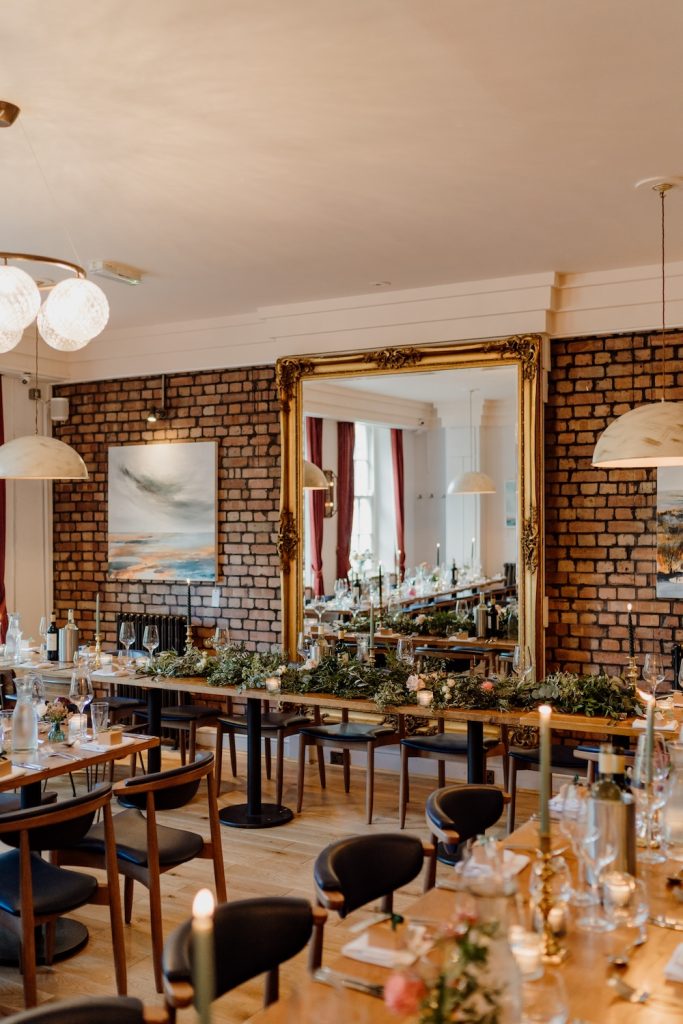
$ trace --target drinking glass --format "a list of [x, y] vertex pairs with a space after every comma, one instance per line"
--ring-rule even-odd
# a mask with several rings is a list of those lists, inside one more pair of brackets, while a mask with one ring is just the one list
[[216, 626], [214, 634], [211, 641], [214, 648], [219, 654], [224, 653], [230, 645], [229, 629]]
[[515, 645], [513, 655], [513, 671], [518, 678], [523, 682], [527, 681], [531, 676], [533, 671], [533, 663], [530, 648], [524, 645]]
[[129, 621], [123, 621], [120, 626], [119, 635], [119, 640], [126, 650], [126, 659], [129, 664], [131, 660], [130, 649], [135, 641], [135, 628], [133, 622]]
[[559, 973], [546, 969], [537, 980], [524, 981], [522, 988], [522, 1024], [566, 1024], [569, 1018], [569, 1003], [564, 983]]
[[602, 882], [603, 905], [607, 919], [616, 927], [638, 928], [638, 939], [644, 940], [649, 911], [649, 905], [646, 887], [642, 880], [636, 878], [625, 872], [608, 872], [603, 875]]
[[576, 923], [579, 929], [598, 932], [611, 930], [615, 927], [600, 910], [600, 885], [603, 872], [615, 859], [619, 846], [618, 817], [613, 812], [612, 802], [588, 799], [588, 827], [581, 844], [580, 856], [585, 860], [587, 877], [594, 896], [593, 905], [588, 907]]
[[41, 656], [44, 657], [47, 651], [47, 633], [49, 624], [46, 616], [42, 616], [40, 620], [39, 629], [39, 634], [42, 640], [41, 649]]
[[144, 630], [143, 639], [143, 645], [150, 655], [150, 665], [153, 665], [154, 661], [154, 651], [159, 647], [159, 633], [157, 625], [147, 625]]
[[570, 901], [574, 906], [583, 907], [591, 905], [595, 902], [595, 895], [588, 887], [586, 877], [586, 863], [581, 854], [583, 840], [592, 827], [588, 816], [588, 793], [585, 787], [571, 785], [566, 788], [560, 809], [559, 829], [562, 834], [570, 843], [577, 860], [577, 882], [572, 892]]
[[360, 663], [367, 663], [369, 660], [369, 637], [356, 637], [356, 660]]
[[299, 632], [297, 640], [297, 652], [300, 658], [305, 662], [309, 660], [312, 643], [312, 639], [306, 632]]
[[659, 844], [653, 835], [655, 815], [664, 806], [668, 793], [668, 778], [670, 770], [670, 758], [665, 740], [660, 734], [654, 733], [652, 750], [648, 751], [647, 736], [642, 734], [639, 738], [631, 778], [631, 786], [638, 812], [644, 826], [644, 849], [638, 850], [638, 858], [641, 862], [651, 864], [664, 863], [667, 858], [658, 848]]
[[93, 695], [92, 684], [88, 665], [84, 663], [76, 666], [72, 674], [69, 695], [69, 699], [78, 709], [81, 716], [80, 738], [85, 739], [86, 735], [84, 711], [87, 705], [92, 701]]
[[0, 714], [0, 743], [2, 752], [6, 754], [11, 752], [12, 748], [12, 739], [13, 711], [3, 710]]
[[414, 645], [412, 640], [408, 638], [401, 638], [397, 641], [396, 652], [397, 660], [409, 665], [413, 665], [415, 660], [414, 649]]
[[649, 696], [656, 697], [656, 692], [658, 687], [665, 678], [665, 674], [661, 655], [657, 653], [647, 653], [645, 656], [642, 674], [642, 683], [640, 689], [643, 696]]
[[106, 701], [93, 701], [90, 706], [90, 711], [93, 739], [96, 739], [99, 733], [106, 731], [108, 725], [109, 707]]
[[40, 676], [33, 676], [31, 686], [31, 699], [37, 715], [40, 720], [43, 716], [47, 706], [44, 683]]

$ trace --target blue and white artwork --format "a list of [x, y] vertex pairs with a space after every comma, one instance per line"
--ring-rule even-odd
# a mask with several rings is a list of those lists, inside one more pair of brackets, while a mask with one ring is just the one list
[[679, 467], [666, 467], [657, 469], [657, 538], [656, 561], [656, 597], [679, 600], [683, 597], [683, 469]]
[[216, 442], [198, 442], [192, 443], [135, 445], [109, 448], [108, 483], [108, 569], [110, 578], [130, 580], [215, 580], [217, 553], [216, 530]]

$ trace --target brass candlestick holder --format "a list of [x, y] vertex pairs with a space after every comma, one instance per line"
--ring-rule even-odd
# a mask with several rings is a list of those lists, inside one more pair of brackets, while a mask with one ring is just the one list
[[93, 666], [95, 670], [99, 670], [101, 667], [101, 634], [98, 632], [95, 636], [95, 654], [93, 662]]
[[559, 944], [558, 939], [551, 926], [550, 915], [554, 905], [552, 887], [552, 881], [555, 872], [552, 863], [553, 856], [551, 848], [551, 838], [549, 834], [542, 834], [540, 838], [541, 872], [541, 898], [538, 905], [542, 920], [542, 959], [544, 963], [555, 965], [562, 963], [568, 955], [567, 949]]
[[186, 649], [192, 648], [194, 646], [193, 639], [193, 635], [192, 626], [188, 618], [186, 630]]
[[630, 655], [628, 659], [628, 667], [626, 672], [626, 676], [635, 688], [636, 686], [639, 675], [636, 659], [634, 655]]

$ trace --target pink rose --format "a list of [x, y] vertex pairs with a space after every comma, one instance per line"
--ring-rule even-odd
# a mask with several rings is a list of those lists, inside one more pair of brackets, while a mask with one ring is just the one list
[[412, 692], [416, 692], [421, 689], [424, 689], [425, 685], [424, 682], [419, 675], [413, 674], [408, 677], [406, 682], [406, 686], [408, 690]]
[[408, 973], [394, 973], [389, 976], [384, 986], [384, 1001], [388, 1008], [394, 1012], [404, 1014], [416, 1014], [427, 990], [424, 981], [416, 975]]
[[494, 683], [486, 679], [481, 685], [480, 689], [484, 692], [492, 692], [494, 689]]

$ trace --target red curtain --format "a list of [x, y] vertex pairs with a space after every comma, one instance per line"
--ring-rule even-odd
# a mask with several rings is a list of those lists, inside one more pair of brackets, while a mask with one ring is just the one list
[[336, 561], [336, 579], [343, 579], [347, 577], [350, 567], [349, 560], [354, 508], [354, 462], [355, 424], [351, 422], [338, 422], [337, 427], [338, 454], [337, 473], [338, 478], [337, 489], [337, 507], [338, 511]]
[[[315, 597], [324, 595], [323, 565], [322, 557], [325, 491], [312, 489], [309, 493], [310, 522], [311, 530], [311, 561], [313, 573], [313, 588]], [[318, 417], [306, 417], [306, 433], [308, 460], [322, 469], [322, 447], [323, 419]]]
[[[4, 477], [0, 482], [0, 641], [4, 644], [8, 622], [5, 581], [6, 533], [6, 485]], [[2, 380], [0, 376], [0, 444], [4, 444], [4, 416], [2, 398]]]
[[400, 553], [399, 568], [401, 580], [405, 573], [405, 565], [406, 559], [405, 544], [404, 473], [403, 440], [403, 430], [391, 428], [391, 443], [393, 470], [397, 549]]

